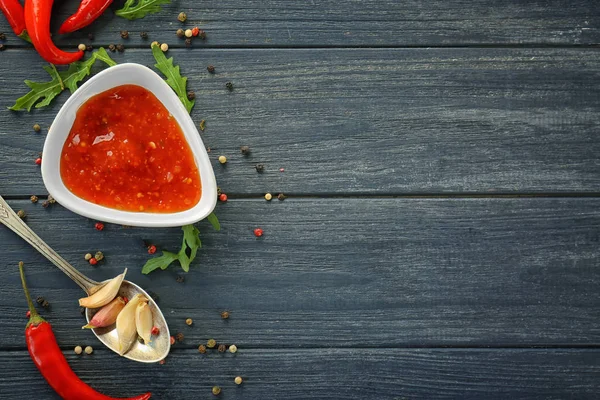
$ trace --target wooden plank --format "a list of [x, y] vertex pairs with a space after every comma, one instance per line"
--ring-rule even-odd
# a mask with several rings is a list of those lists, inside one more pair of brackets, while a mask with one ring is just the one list
[[[325, 398], [334, 400], [371, 398], [395, 400], [402, 399], [470, 399], [493, 398], [529, 399], [533, 398], [556, 399], [570, 398], [595, 399], [600, 388], [597, 377], [600, 372], [600, 354], [599, 350], [517, 349], [471, 350], [445, 349], [332, 349], [240, 350], [235, 356], [215, 354], [201, 355], [194, 349], [174, 349], [164, 365], [142, 365], [123, 359], [94, 343], [96, 352], [90, 356], [75, 356], [70, 349], [64, 351], [74, 370], [89, 384], [101, 391], [114, 396], [131, 395], [151, 390], [155, 399], [185, 399], [212, 398], [211, 389], [215, 384], [222, 388], [221, 397], [225, 399], [292, 399]], [[0, 351], [0, 361], [12, 368], [5, 368], [0, 380], [0, 396], [5, 400], [22, 399], [33, 393], [44, 399], [58, 399], [36, 370], [26, 351]], [[237, 388], [232, 379], [240, 374], [246, 381]]]
[[[429, 46], [497, 44], [548, 44], [555, 45], [594, 44], [600, 41], [600, 20], [595, 0], [519, 2], [508, 0], [457, 0], [450, 2], [442, 0], [423, 1], [337, 0], [297, 1], [292, 4], [285, 0], [212, 0], [199, 2], [173, 2], [160, 13], [133, 22], [114, 16], [110, 10], [93, 25], [79, 33], [66, 36], [56, 36], [56, 41], [65, 46], [75, 46], [81, 42], [88, 42], [87, 34], [92, 31], [96, 36], [95, 44], [121, 43], [119, 32], [124, 29], [131, 31], [131, 38], [123, 42], [129, 45], [139, 46], [150, 43], [139, 38], [140, 30], [149, 31], [150, 40], [168, 41], [171, 46], [183, 46], [183, 41], [175, 38], [175, 31], [180, 27], [199, 26], [209, 34], [206, 42], [196, 41], [195, 46], [364, 46]], [[55, 7], [54, 30], [77, 8], [79, 2], [64, 2]], [[188, 23], [184, 25], [176, 20], [179, 11], [188, 12]], [[3, 18], [0, 24], [0, 31], [11, 32]], [[120, 4], [115, 4], [112, 9], [117, 10]], [[15, 39], [9, 42], [22, 44]]]
[[[10, 201], [13, 207], [27, 210], [29, 225], [65, 258], [94, 279], [105, 280], [129, 268], [128, 278], [159, 295], [159, 302], [174, 333], [183, 332], [193, 347], [211, 337], [246, 347], [319, 346], [360, 347], [407, 346], [474, 346], [583, 345], [600, 343], [598, 243], [600, 236], [600, 199], [541, 199], [537, 198], [448, 200], [438, 199], [289, 199], [284, 201], [232, 200], [216, 209], [224, 229], [216, 234], [206, 221], [199, 224], [204, 247], [183, 284], [175, 282], [180, 267], [143, 276], [139, 269], [149, 257], [141, 241], [145, 239], [171, 251], [180, 247], [180, 229], [147, 230], [108, 225], [102, 233], [93, 229], [94, 221], [78, 217], [58, 206], [48, 209], [23, 201]], [[56, 333], [62, 343], [85, 343], [92, 335], [80, 329], [84, 322], [76, 301], [84, 292], [4, 227], [0, 227], [0, 270], [4, 279], [0, 287], [1, 323], [0, 347], [20, 346], [25, 309], [16, 263], [22, 259], [27, 265], [27, 273], [34, 296], [44, 295], [52, 305], [52, 311], [43, 313], [56, 323]], [[107, 259], [95, 268], [83, 261], [84, 253], [102, 250]], [[264, 228], [265, 236], [257, 240], [251, 232], [256, 227]], [[220, 311], [230, 309], [232, 316], [227, 322], [220, 319]], [[187, 317], [195, 321], [193, 329], [184, 324]]]
[[[219, 184], [230, 194], [260, 194], [267, 191], [297, 194], [376, 193], [385, 194], [565, 192], [596, 192], [600, 186], [600, 164], [596, 161], [600, 150], [597, 132], [600, 121], [600, 52], [596, 49], [344, 49], [179, 51], [170, 51], [190, 79], [189, 88], [197, 91], [197, 105], [192, 114], [195, 120], [206, 119], [205, 143], [213, 149], [211, 155]], [[0, 192], [4, 195], [45, 194], [38, 168], [32, 163], [43, 146], [44, 134], [34, 134], [30, 127], [37, 122], [46, 130], [67, 94], [63, 94], [53, 107], [29, 113], [0, 110]], [[11, 77], [0, 89], [1, 105], [10, 106], [16, 97], [26, 92], [23, 79], [48, 79], [32, 51], [5, 51], [11, 62], [0, 64], [0, 74]], [[149, 49], [115, 54], [115, 60], [154, 64]], [[238, 150], [242, 144], [252, 147], [252, 156], [244, 158]], [[222, 153], [230, 158], [226, 167], [219, 165], [216, 159]], [[208, 64], [216, 65], [219, 73], [210, 76], [205, 69]], [[265, 163], [267, 172], [257, 175], [254, 164]], [[235, 82], [233, 94], [224, 89], [227, 81]]]

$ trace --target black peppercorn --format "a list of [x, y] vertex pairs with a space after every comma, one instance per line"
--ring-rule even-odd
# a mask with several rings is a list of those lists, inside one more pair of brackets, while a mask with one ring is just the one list
[[36, 302], [41, 306], [46, 309], [49, 308], [50, 304], [49, 303], [44, 297], [40, 296], [36, 298]]
[[177, 333], [175, 336], [176, 341], [178, 342], [182, 342], [184, 339], [184, 335], [181, 333]]
[[231, 82], [227, 82], [226, 84], [226, 88], [230, 91], [233, 91], [233, 83]]
[[224, 353], [225, 352], [227, 348], [224, 344], [220, 344], [218, 347], [218, 351], [221, 353]]
[[188, 100], [194, 100], [195, 98], [195, 92], [193, 91], [189, 91], [188, 90], [187, 95]]
[[126, 47], [122, 44], [118, 44], [116, 47], [117, 51], [122, 53], [123, 51], [124, 53], [125, 48]]
[[249, 146], [242, 146], [241, 145], [240, 150], [243, 155], [247, 155], [250, 153], [250, 149]]
[[215, 67], [213, 65], [209, 65], [207, 68], [207, 71], [210, 73], [215, 73]]
[[192, 42], [191, 38], [186, 38], [185, 43], [187, 47], [191, 47], [192, 43]]
[[0, 51], [2, 51], [6, 50], [7, 47], [5, 46], [7, 45], [1, 44], [0, 45]]
[[130, 38], [129, 37], [129, 32], [126, 30], [122, 30], [120, 33], [121, 38], [126, 39]]
[[116, 48], [117, 47], [113, 44], [110, 44], [108, 47], [108, 48], [111, 52], [115, 52]]
[[33, 195], [30, 197], [30, 201], [33, 203], [37, 203], [39, 199], [38, 198], [37, 196]]
[[224, 319], [228, 319], [230, 314], [229, 313], [228, 311], [225, 311], [221, 312], [221, 318]]
[[0, 33], [0, 41], [2, 41], [6, 40], [6, 35], [4, 33]]
[[87, 51], [90, 52], [94, 49], [93, 48], [92, 45], [87, 45], [86, 48]]
[[95, 37], [93, 33], [89, 33], [88, 35], [88, 39], [92, 41], [96, 38]]
[[146, 39], [148, 39], [148, 33], [144, 31], [140, 32], [140, 37], [145, 40]]
[[17, 212], [17, 216], [22, 219], [24, 219], [26, 216], [26, 212], [24, 210], [20, 210]]
[[286, 199], [288, 197], [286, 196], [282, 193], [280, 193], [280, 195], [279, 193], [277, 197], [278, 199], [278, 200], [282, 201]]
[[258, 173], [262, 173], [264, 170], [264, 165], [262, 164], [256, 164], [255, 168]]
[[185, 280], [184, 276], [180, 275], [178, 275], [176, 279], [176, 282], [181, 283], [183, 283]]

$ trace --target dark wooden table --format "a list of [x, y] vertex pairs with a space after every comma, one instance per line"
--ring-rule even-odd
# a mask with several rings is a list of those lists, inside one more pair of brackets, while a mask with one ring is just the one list
[[[128, 266], [130, 279], [157, 294], [173, 333], [182, 332], [186, 339], [174, 346], [164, 365], [141, 365], [118, 357], [84, 330], [76, 299], [83, 294], [77, 286], [7, 229], [0, 226], [0, 363], [0, 399], [57, 399], [30, 361], [24, 342], [25, 306], [16, 265], [23, 259], [34, 295], [44, 295], [52, 303], [47, 315], [74, 370], [93, 387], [112, 396], [152, 391], [157, 399], [211, 399], [211, 386], [222, 386], [222, 399], [283, 399], [598, 398], [600, 389], [599, 259], [600, 227], [600, 9], [597, 0], [546, 1], [486, 0], [375, 1], [191, 0], [173, 2], [160, 13], [132, 23], [108, 13], [89, 30], [55, 39], [60, 45], [71, 48], [95, 32], [94, 47], [123, 42], [127, 51], [111, 54], [116, 61], [154, 65], [149, 42], [165, 42], [198, 98], [192, 117], [208, 121], [201, 137], [210, 148], [217, 180], [231, 200], [215, 209], [224, 229], [216, 233], [206, 221], [198, 223], [204, 247], [183, 284], [176, 282], [178, 267], [144, 276], [139, 271], [148, 257], [143, 239], [167, 249], [179, 248], [180, 229], [142, 229], [108, 225], [103, 232], [94, 231], [94, 223], [56, 205], [46, 209], [29, 201], [29, 195], [47, 195], [34, 160], [43, 145], [46, 130], [68, 94], [61, 95], [51, 107], [27, 113], [5, 110], [26, 91], [23, 79], [46, 80], [45, 64], [32, 49], [10, 36], [0, 57], [0, 192], [14, 208], [27, 211], [27, 223], [65, 258], [96, 280], [108, 279]], [[199, 25], [209, 37], [187, 49], [175, 35], [178, 12], [187, 11], [189, 26]], [[239, 347], [238, 353], [200, 355], [196, 347], [210, 338]], [[95, 269], [83, 260], [84, 253], [102, 249], [107, 260]], [[57, 24], [78, 6], [75, 1], [56, 6]], [[93, 345], [92, 356], [73, 355], [75, 345]], [[264, 201], [265, 192], [287, 194], [286, 201]], [[252, 148], [249, 158], [239, 154], [241, 144]], [[256, 226], [265, 230], [259, 241], [251, 233]], [[230, 159], [224, 168], [216, 160], [221, 153]], [[265, 163], [266, 172], [257, 175], [254, 164]], [[232, 382], [238, 374], [246, 380], [240, 388]], [[119, 38], [122, 28], [131, 31], [129, 40]], [[230, 320], [220, 320], [221, 310], [231, 311]], [[38, 135], [30, 128], [37, 122], [44, 128]], [[229, 80], [236, 86], [232, 94], [224, 88]], [[141, 30], [150, 33], [147, 42], [138, 37]], [[206, 73], [208, 64], [216, 66], [216, 75]], [[3, 20], [0, 31], [11, 31]]]

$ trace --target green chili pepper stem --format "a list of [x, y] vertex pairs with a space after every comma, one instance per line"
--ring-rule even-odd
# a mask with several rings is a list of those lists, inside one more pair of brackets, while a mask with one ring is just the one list
[[30, 313], [30, 318], [27, 327], [28, 327], [32, 324], [37, 325], [45, 321], [38, 313], [34, 305], [29, 292], [26, 282], [24, 274], [23, 262], [19, 262], [19, 268], [20, 276], [22, 284], [25, 294], [29, 309]]

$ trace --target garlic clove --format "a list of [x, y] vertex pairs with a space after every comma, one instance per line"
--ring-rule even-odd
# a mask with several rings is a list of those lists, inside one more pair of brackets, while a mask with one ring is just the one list
[[138, 335], [143, 339], [145, 344], [151, 343], [151, 333], [153, 325], [152, 312], [149, 305], [147, 301], [142, 301], [137, 305], [136, 312], [136, 327]]
[[116, 327], [119, 340], [119, 354], [122, 355], [126, 353], [137, 338], [136, 319], [136, 310], [138, 305], [143, 301], [147, 301], [141, 294], [137, 294], [128, 302], [118, 316], [116, 322]]
[[109, 326], [116, 322], [118, 315], [125, 306], [125, 302], [123, 298], [119, 296], [112, 301], [108, 304], [102, 307], [93, 317], [88, 324], [82, 327], [82, 329], [92, 329]]
[[123, 273], [114, 278], [107, 283], [100, 289], [96, 292], [88, 297], [79, 299], [79, 305], [88, 308], [98, 308], [103, 306], [107, 304], [113, 300], [117, 295], [125, 276], [127, 268]]

